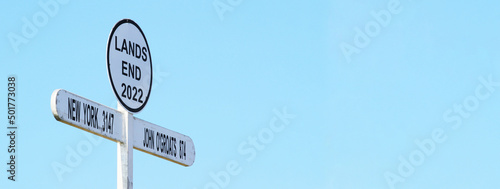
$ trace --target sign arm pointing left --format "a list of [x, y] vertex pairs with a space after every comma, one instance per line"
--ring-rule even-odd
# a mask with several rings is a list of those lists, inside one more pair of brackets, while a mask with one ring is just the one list
[[89, 132], [116, 142], [124, 142], [122, 136], [122, 113], [116, 110], [98, 103], [79, 96], [62, 89], [57, 89], [52, 93], [51, 100], [51, 106], [52, 112], [56, 120], [60, 121], [67, 124], [83, 130]]

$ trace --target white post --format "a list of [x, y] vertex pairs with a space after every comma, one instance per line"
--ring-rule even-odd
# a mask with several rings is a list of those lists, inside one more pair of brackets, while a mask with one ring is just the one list
[[117, 189], [133, 189], [133, 129], [133, 115], [130, 113], [118, 102], [118, 111], [122, 112], [123, 118], [123, 132], [124, 143], [117, 142]]

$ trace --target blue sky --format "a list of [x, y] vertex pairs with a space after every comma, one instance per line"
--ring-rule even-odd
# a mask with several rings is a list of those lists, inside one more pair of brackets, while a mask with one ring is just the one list
[[[147, 38], [153, 63], [153, 89], [146, 107], [134, 116], [189, 136], [193, 139], [196, 150], [196, 161], [191, 167], [184, 167], [136, 150], [134, 154], [134, 188], [185, 188], [194, 189], [225, 188], [499, 188], [500, 128], [500, 77], [499, 34], [500, 5], [497, 1], [473, 2], [440, 2], [403, 0], [349, 1], [262, 1], [228, 0], [145, 2], [90, 2], [39, 0], [41, 1], [1, 2], [2, 26], [0, 30], [2, 91], [0, 98], [7, 99], [7, 77], [15, 74], [17, 81], [17, 102], [18, 145], [16, 182], [8, 181], [7, 165], [3, 164], [0, 185], [4, 188], [116, 188], [116, 143], [90, 134], [55, 120], [50, 109], [50, 97], [53, 91], [60, 88], [116, 109], [116, 99], [109, 82], [106, 66], [106, 47], [110, 31], [120, 19], [129, 18], [138, 23]], [[9, 156], [7, 152], [8, 138], [4, 135], [1, 140], [0, 161], [7, 162]], [[69, 165], [65, 158], [75, 150], [81, 161]], [[58, 163], [67, 166], [70, 171], [58, 176], [53, 166]], [[278, 131], [268, 130], [273, 119], [286, 127]], [[261, 142], [261, 149], [247, 145], [252, 137]], [[84, 144], [92, 144], [87, 153], [81, 154], [77, 149]], [[240, 151], [241, 147], [254, 150], [254, 156]], [[234, 166], [238, 168], [231, 175], [227, 170], [228, 165]], [[1, 115], [8, 114], [5, 105], [0, 110]], [[32, 24], [36, 30], [27, 32], [26, 27]]]

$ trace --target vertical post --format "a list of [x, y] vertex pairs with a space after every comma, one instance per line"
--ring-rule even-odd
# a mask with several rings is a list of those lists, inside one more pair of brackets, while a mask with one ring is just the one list
[[123, 118], [123, 134], [124, 142], [117, 142], [117, 189], [133, 189], [133, 129], [133, 117], [131, 113], [129, 113], [118, 101], [118, 111], [122, 112]]

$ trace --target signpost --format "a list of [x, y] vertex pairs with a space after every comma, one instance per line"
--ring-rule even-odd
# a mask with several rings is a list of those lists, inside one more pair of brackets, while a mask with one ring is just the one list
[[135, 117], [131, 114], [141, 111], [148, 101], [151, 89], [152, 77], [152, 67], [151, 56], [147, 42], [143, 32], [135, 22], [129, 19], [123, 19], [116, 24], [112, 30], [108, 41], [107, 56], [107, 65], [110, 82], [119, 103], [117, 109], [111, 108], [61, 89], [55, 90], [51, 97], [51, 109], [56, 120], [108, 139], [117, 142], [117, 189], [133, 189], [133, 148], [184, 166], [190, 166], [194, 163], [195, 157], [194, 143], [190, 137], [162, 127]]

